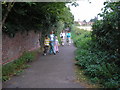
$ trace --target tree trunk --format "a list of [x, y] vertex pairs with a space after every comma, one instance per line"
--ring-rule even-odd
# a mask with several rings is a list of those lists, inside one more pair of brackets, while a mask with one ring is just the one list
[[6, 13], [5, 14], [3, 17], [2, 23], [2, 27], [3, 27], [6, 19], [7, 19], [8, 15], [11, 10], [13, 6], [11, 5], [14, 5], [15, 2], [9, 2]]

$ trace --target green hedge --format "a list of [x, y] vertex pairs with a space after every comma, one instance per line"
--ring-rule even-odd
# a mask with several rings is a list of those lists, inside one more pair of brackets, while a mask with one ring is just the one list
[[110, 3], [105, 3], [105, 7], [102, 9], [104, 10], [102, 14], [98, 14], [104, 19], [100, 20], [97, 21], [93, 24], [92, 29], [93, 27], [92, 38], [100, 45], [98, 46], [105, 50], [109, 52], [109, 54], [112, 54], [109, 56], [109, 60], [114, 63], [116, 63], [119, 67], [120, 63], [120, 59], [119, 61], [120, 55], [120, 38], [119, 40], [120, 36], [120, 9], [119, 5], [120, 7], [120, 2], [108, 2]]
[[91, 32], [89, 31], [82, 30], [75, 27], [72, 30], [72, 37], [74, 41], [74, 43], [77, 48], [76, 52], [76, 56], [75, 58], [77, 62], [76, 63], [80, 68], [84, 70], [84, 74], [90, 78], [91, 82], [98, 84], [100, 84], [104, 86], [106, 88], [116, 88], [120, 87], [120, 69], [116, 63], [110, 61], [109, 59], [111, 55], [110, 54], [110, 53], [101, 48], [98, 43], [97, 43], [91, 39]]

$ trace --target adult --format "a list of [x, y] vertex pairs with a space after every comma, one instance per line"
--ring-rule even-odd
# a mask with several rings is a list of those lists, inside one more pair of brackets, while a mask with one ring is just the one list
[[55, 38], [54, 31], [51, 31], [49, 36], [50, 40], [50, 52], [49, 50], [50, 54], [54, 53], [52, 54], [56, 55], [56, 51], [54, 50], [54, 46]]
[[63, 29], [62, 32], [60, 34], [61, 40], [61, 44], [64, 45], [65, 41], [65, 33]]
[[67, 42], [69, 46], [71, 42], [71, 34], [69, 30], [66, 34], [67, 38]]

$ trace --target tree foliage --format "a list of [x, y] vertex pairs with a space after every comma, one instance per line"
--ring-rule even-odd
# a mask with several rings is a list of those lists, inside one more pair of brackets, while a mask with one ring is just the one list
[[117, 59], [120, 58], [120, 38], [119, 40], [120, 34], [120, 2], [116, 2], [108, 3], [106, 1], [105, 5], [106, 5], [104, 9], [103, 8], [103, 12], [102, 14], [98, 14], [102, 17], [104, 18], [102, 20], [98, 20], [93, 26], [93, 30], [92, 34], [93, 38], [97, 41], [102, 48], [108, 51], [109, 51], [109, 52], [111, 55], [110, 59], [114, 61], [112, 62], [117, 62], [115, 63], [119, 65], [120, 61], [120, 60]]
[[96, 17], [92, 18], [94, 19], [90, 19], [90, 22], [94, 22], [98, 20], [98, 18]]
[[[40, 31], [44, 33], [45, 33], [49, 32], [51, 27], [56, 27], [56, 23], [60, 21], [61, 21], [66, 24], [65, 25], [66, 27], [71, 26], [69, 25], [73, 23], [73, 15], [71, 13], [69, 8], [67, 6], [66, 8], [66, 3], [64, 2], [15, 2], [14, 6], [12, 8], [7, 17], [4, 25], [3, 26], [3, 32], [11, 36], [14, 36], [16, 32], [22, 32], [31, 30]], [[8, 9], [8, 4], [10, 3], [6, 2], [8, 3], [3, 3], [2, 6], [3, 18], [5, 15], [7, 7]]]

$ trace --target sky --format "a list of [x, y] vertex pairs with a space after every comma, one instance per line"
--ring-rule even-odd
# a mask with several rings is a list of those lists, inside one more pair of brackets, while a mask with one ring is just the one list
[[80, 5], [76, 7], [74, 6], [70, 6], [71, 11], [74, 16], [75, 21], [78, 21], [78, 19], [81, 21], [85, 20], [88, 21], [96, 16], [98, 15], [96, 14], [98, 14], [102, 11], [100, 10], [104, 7], [103, 3], [107, 0], [89, 0], [91, 3], [88, 2], [88, 0], [80, 0], [76, 2]]

